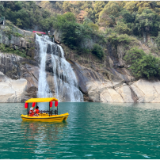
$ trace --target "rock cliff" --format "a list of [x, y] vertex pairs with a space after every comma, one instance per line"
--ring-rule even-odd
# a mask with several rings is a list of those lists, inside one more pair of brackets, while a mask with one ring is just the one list
[[124, 83], [118, 83], [109, 81], [107, 82], [99, 82], [95, 81], [93, 82], [89, 82], [87, 85], [88, 92], [90, 99], [91, 99], [95, 102], [115, 103], [131, 103], [135, 102], [144, 103], [159, 103], [160, 101], [160, 91], [159, 93], [160, 81], [158, 80], [151, 81], [147, 81], [145, 80], [141, 79], [139, 80], [128, 84]]
[[23, 78], [17, 79], [18, 80], [13, 80], [4, 75], [1, 71], [0, 74], [0, 91], [1, 89], [0, 96], [0, 102], [21, 102], [22, 98], [24, 95], [24, 93], [27, 87], [27, 80]]
[[[8, 83], [10, 79], [11, 83], [12, 82], [16, 82], [16, 85], [17, 89], [22, 86], [21, 81], [21, 79], [25, 80], [25, 86], [23, 90], [22, 89], [23, 93], [19, 95], [21, 95], [21, 98], [18, 98], [17, 101], [15, 100], [14, 102], [20, 102], [25, 100], [28, 98], [32, 97], [36, 97], [37, 88], [38, 80], [38, 69], [39, 71], [38, 64], [33, 60], [29, 60], [14, 54], [6, 53], [0, 53], [0, 70], [2, 74], [3, 72], [3, 79], [0, 83], [3, 82]], [[5, 79], [9, 79], [8, 81], [5, 81]], [[5, 102], [4, 100], [3, 102]]]
[[[104, 46], [106, 48], [104, 60], [99, 60], [93, 55], [89, 55], [81, 53], [76, 52], [70, 49], [63, 44], [61, 44], [64, 50], [66, 58], [71, 65], [76, 75], [78, 82], [78, 86], [84, 95], [84, 100], [88, 101], [110, 103], [132, 103], [137, 102], [141, 103], [148, 102], [156, 103], [160, 102], [160, 80], [155, 80], [149, 81], [142, 79], [137, 80], [133, 77], [123, 59], [123, 57], [125, 54], [125, 49], [123, 45], [118, 45], [117, 50], [111, 46], [109, 43]], [[38, 47], [34, 41], [34, 35], [32, 32], [21, 30], [15, 27], [9, 28], [0, 26], [0, 43], [17, 50], [25, 49], [25, 53], [27, 57], [23, 57], [15, 54], [9, 53], [0, 52], [0, 87], [1, 91], [0, 96], [0, 102], [23, 102], [28, 99], [32, 97], [37, 97], [38, 84], [39, 72], [39, 58]], [[47, 51], [46, 70], [47, 79], [50, 89], [53, 94], [55, 93], [55, 85], [53, 81], [54, 77], [52, 63], [51, 58], [52, 50], [55, 50], [57, 54], [61, 58], [61, 53], [57, 45], [48, 45]], [[62, 40], [59, 37], [60, 34], [55, 31], [55, 40], [59, 42]], [[90, 47], [92, 46], [90, 43]]]

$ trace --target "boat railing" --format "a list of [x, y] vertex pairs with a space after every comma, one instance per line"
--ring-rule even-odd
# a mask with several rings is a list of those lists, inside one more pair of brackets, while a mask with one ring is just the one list
[[44, 110], [40, 110], [39, 112], [40, 114], [47, 113], [49, 114], [47, 115], [54, 115], [52, 114], [57, 115], [58, 114], [57, 110], [54, 110], [54, 113], [52, 109], [51, 111], [46, 110], [48, 111]]

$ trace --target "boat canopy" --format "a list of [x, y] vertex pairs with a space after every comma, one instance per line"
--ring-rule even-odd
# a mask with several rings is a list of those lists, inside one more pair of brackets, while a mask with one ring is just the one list
[[36, 102], [34, 103], [39, 102], [46, 102], [57, 101], [59, 100], [53, 97], [49, 98], [32, 98], [24, 102], [27, 103], [31, 103]]

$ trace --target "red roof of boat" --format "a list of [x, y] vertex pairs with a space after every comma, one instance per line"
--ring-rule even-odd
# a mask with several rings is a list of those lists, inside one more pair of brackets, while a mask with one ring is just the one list
[[45, 32], [35, 31], [32, 32], [35, 33], [46, 34]]

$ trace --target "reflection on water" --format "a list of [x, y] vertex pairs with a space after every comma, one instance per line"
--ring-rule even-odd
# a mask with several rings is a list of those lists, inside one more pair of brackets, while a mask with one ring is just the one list
[[64, 158], [77, 159], [87, 158], [94, 159], [110, 158], [114, 159], [119, 158], [132, 158], [130, 159], [139, 158], [137, 159], [146, 158], [160, 158], [159, 150], [160, 148], [160, 141], [159, 143], [160, 135], [160, 104], [131, 104], [127, 103], [121, 104], [88, 103], [59, 103], [59, 114], [69, 112], [69, 116], [66, 123], [31, 122], [23, 122], [20, 117], [21, 113], [25, 114], [26, 110], [23, 108], [23, 104], [9, 104], [1, 104], [0, 111], [1, 114], [0, 119], [0, 158], [6, 159], [9, 158], [21, 158], [25, 159], [43, 158], [60, 159]]
[[24, 135], [23, 135], [25, 139], [29, 138], [30, 140], [34, 140], [38, 133], [39, 140], [41, 141], [46, 140], [46, 136], [48, 140], [56, 140], [57, 138], [57, 136], [58, 132], [62, 132], [63, 128], [67, 126], [67, 122], [59, 123], [54, 123], [38, 122], [26, 122], [22, 121], [21, 124], [21, 129], [24, 130]]
[[[55, 147], [56, 141], [61, 138], [61, 134], [63, 133], [63, 130], [66, 126], [67, 128], [67, 122], [59, 123], [45, 123], [39, 122], [23, 122], [22, 120], [21, 125], [21, 130], [25, 131], [24, 132], [23, 136], [24, 140], [24, 144], [28, 147], [30, 146], [31, 148], [34, 152], [36, 155], [36, 153], [43, 154], [43, 153], [51, 151], [51, 148]], [[45, 151], [44, 149], [45, 147]]]

